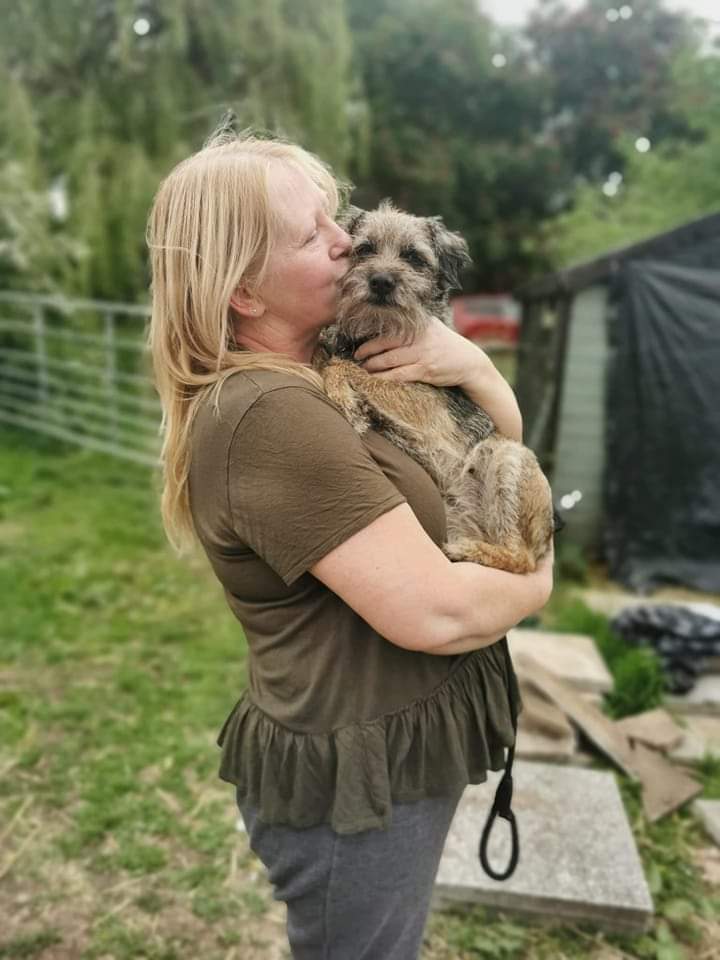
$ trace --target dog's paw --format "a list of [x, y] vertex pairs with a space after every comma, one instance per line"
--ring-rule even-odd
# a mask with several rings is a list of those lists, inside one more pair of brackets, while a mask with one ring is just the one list
[[442, 547], [443, 553], [453, 562], [471, 562], [468, 553], [469, 541], [458, 540], [458, 541], [445, 543]]

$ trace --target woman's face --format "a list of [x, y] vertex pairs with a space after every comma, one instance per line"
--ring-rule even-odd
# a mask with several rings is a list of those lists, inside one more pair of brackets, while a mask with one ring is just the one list
[[348, 270], [347, 256], [352, 246], [351, 238], [326, 214], [326, 198], [320, 189], [302, 172], [278, 166], [270, 169], [270, 192], [278, 207], [283, 225], [277, 246], [271, 255], [265, 280], [256, 292], [265, 309], [263, 320], [277, 318], [303, 330], [315, 330], [334, 322], [340, 282]]

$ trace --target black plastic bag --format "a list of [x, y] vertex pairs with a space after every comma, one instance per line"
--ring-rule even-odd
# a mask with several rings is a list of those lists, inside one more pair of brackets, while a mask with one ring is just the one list
[[668, 689], [675, 694], [687, 693], [693, 687], [698, 676], [703, 670], [706, 658], [720, 655], [720, 621], [695, 612], [685, 607], [674, 605], [643, 605], [627, 608], [610, 621], [611, 628], [627, 642], [635, 646], [650, 646], [658, 655], [662, 663]]

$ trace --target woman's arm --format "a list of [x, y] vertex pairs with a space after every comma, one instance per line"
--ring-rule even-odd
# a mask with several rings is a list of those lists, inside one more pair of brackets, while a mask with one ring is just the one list
[[355, 358], [362, 361], [365, 370], [377, 376], [402, 382], [419, 381], [438, 386], [459, 386], [477, 404], [487, 412], [499, 432], [508, 438], [522, 442], [522, 418], [512, 389], [483, 350], [445, 325], [436, 317], [412, 344], [401, 345], [396, 341], [379, 338], [366, 342], [355, 352]]
[[540, 565], [535, 573], [518, 575], [470, 563], [451, 563], [428, 536], [407, 504], [401, 504], [388, 511], [325, 556], [311, 568], [310, 572], [337, 594], [382, 636], [399, 647], [439, 655], [451, 655], [477, 649], [495, 642], [520, 621], [545, 606], [552, 590], [552, 554]]

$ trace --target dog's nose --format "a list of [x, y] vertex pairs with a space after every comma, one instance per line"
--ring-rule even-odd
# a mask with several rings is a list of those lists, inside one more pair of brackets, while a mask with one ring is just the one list
[[382, 296], [386, 295], [394, 289], [396, 281], [390, 273], [376, 273], [369, 278], [369, 287], [374, 294]]

